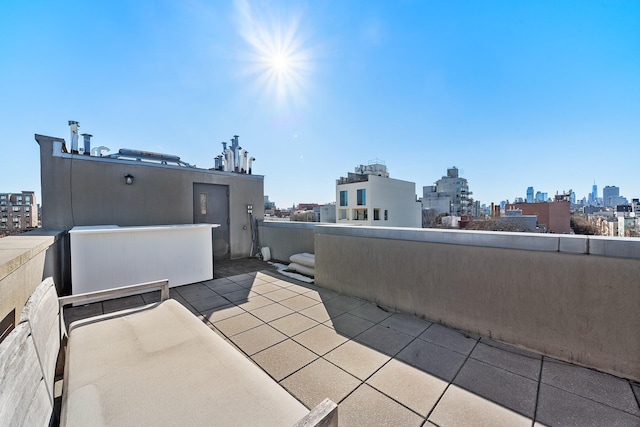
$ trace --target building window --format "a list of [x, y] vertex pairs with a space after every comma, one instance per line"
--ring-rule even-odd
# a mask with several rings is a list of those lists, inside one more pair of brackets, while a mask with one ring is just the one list
[[28, 206], [24, 208], [25, 212], [29, 212], [30, 210], [30, 206], [29, 208]]
[[368, 214], [367, 216], [368, 209], [354, 209], [353, 212], [353, 220], [364, 221], [368, 220]]
[[380, 209], [378, 208], [373, 209], [373, 211], [374, 216], [373, 219], [376, 220], [380, 220]]
[[348, 204], [348, 192], [346, 191], [340, 191], [340, 206], [347, 206]]
[[388, 210], [384, 210], [384, 220], [387, 221], [388, 219]]
[[18, 212], [20, 211], [20, 207], [16, 206], [14, 206], [12, 210], [14, 211], [12, 212]]
[[207, 193], [200, 193], [200, 215], [207, 215]]
[[30, 196], [25, 196], [25, 202], [29, 203], [30, 201]]
[[362, 206], [366, 205], [366, 189], [358, 189], [357, 192], [357, 205]]
[[348, 210], [346, 209], [339, 209], [339, 219], [342, 220], [347, 220], [348, 218]]

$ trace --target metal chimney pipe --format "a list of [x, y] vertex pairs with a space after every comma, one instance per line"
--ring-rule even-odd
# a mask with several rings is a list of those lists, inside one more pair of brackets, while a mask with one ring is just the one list
[[91, 138], [93, 135], [86, 133], [85, 133], [81, 135], [84, 139], [84, 154], [86, 155], [90, 155], [91, 153]]
[[234, 136], [231, 140], [231, 151], [233, 152], [234, 160], [231, 171], [237, 172], [239, 171], [238, 167], [239, 159], [239, 150], [242, 148], [239, 146], [238, 139], [239, 135], [234, 135]]
[[71, 135], [71, 141], [70, 139], [71, 147], [71, 153], [78, 153], [78, 129], [80, 126], [79, 122], [71, 120], [67, 122], [70, 127]]

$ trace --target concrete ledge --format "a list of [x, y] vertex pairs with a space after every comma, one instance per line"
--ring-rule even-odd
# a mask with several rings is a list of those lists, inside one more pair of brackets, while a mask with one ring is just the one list
[[260, 226], [277, 228], [296, 229], [308, 229], [312, 230], [318, 223], [292, 221], [294, 222], [284, 221], [261, 221]]
[[0, 239], [0, 281], [19, 268], [41, 252], [47, 249], [56, 242], [63, 232], [58, 230], [35, 230], [35, 231], [15, 236], [11, 236]]
[[317, 234], [326, 234], [344, 236], [423, 242], [477, 246], [512, 249], [516, 249], [557, 252], [559, 247], [559, 235], [520, 233], [454, 230], [389, 227], [355, 227], [324, 225], [319, 225], [313, 230]]
[[640, 238], [614, 237], [590, 236], [589, 239], [589, 253], [592, 255], [598, 255], [622, 258], [640, 259]]
[[586, 254], [620, 258], [640, 259], [640, 238], [630, 238], [574, 235], [543, 234], [506, 232], [476, 231], [437, 229], [400, 228], [396, 227], [374, 227], [334, 225], [315, 225], [314, 231], [315, 235], [327, 235], [382, 239], [448, 244], [534, 251], [557, 252], [572, 254]]
[[589, 254], [589, 240], [588, 236], [563, 235], [559, 237], [559, 252], [567, 253], [580, 254]]
[[17, 323], [17, 318], [29, 297], [35, 288], [45, 277], [50, 276], [61, 278], [64, 274], [61, 262], [64, 252], [63, 247], [65, 232], [57, 230], [35, 230], [31, 232], [0, 239], [0, 320], [4, 328], [10, 328]]

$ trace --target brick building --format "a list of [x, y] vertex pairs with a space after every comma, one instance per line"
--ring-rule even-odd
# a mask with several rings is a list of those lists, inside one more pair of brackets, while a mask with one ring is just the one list
[[538, 215], [538, 227], [545, 227], [550, 233], [570, 233], [570, 202], [566, 201], [555, 201], [557, 202], [533, 203], [515, 203], [506, 205], [506, 210], [521, 209], [523, 215]]

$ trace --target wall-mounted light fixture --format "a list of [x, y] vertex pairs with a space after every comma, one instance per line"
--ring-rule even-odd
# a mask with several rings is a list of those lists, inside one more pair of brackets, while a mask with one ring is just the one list
[[128, 185], [129, 185], [133, 184], [134, 178], [132, 175], [128, 174], [124, 176], [125, 183]]

